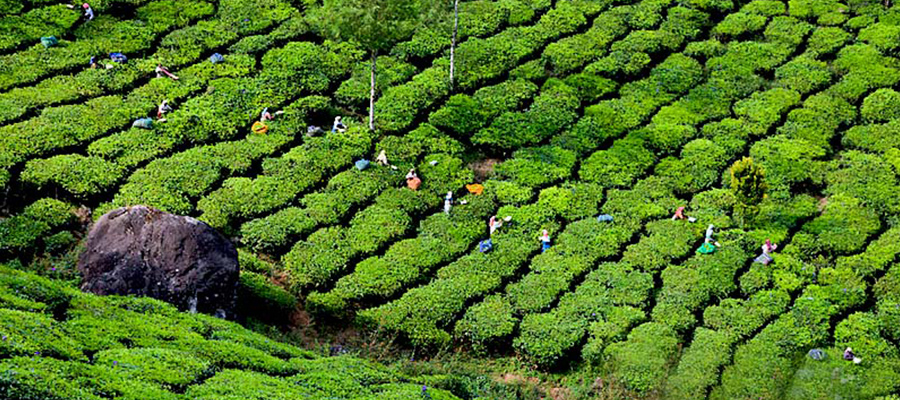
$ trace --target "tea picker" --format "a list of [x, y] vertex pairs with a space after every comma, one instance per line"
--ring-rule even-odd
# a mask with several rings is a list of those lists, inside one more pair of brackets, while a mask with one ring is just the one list
[[[88, 21], [93, 20], [95, 16], [94, 12], [88, 3], [84, 3], [83, 2], [82, 7], [84, 10], [84, 15], [87, 19]], [[75, 8], [75, 5], [67, 5], [68, 8], [73, 9]]]
[[763, 264], [764, 265], [768, 265], [773, 259], [770, 253], [774, 251], [778, 248], [777, 244], [773, 244], [768, 238], [762, 246], [762, 254], [753, 260], [754, 262]]
[[504, 217], [502, 221], [497, 218], [496, 216], [492, 216], [489, 220], [489, 223], [490, 235], [493, 235], [496, 230], [503, 225], [503, 222], [508, 222], [512, 220], [512, 216], [508, 216]]
[[696, 218], [692, 217], [689, 217], [684, 214], [685, 207], [683, 205], [682, 207], [678, 207], [675, 213], [672, 217], [672, 220], [682, 220], [686, 219], [690, 222], [692, 223], [696, 221]]
[[719, 246], [719, 243], [714, 241], [713, 237], [714, 233], [714, 225], [710, 224], [706, 230], [705, 239], [706, 242], [712, 242], [717, 246]]
[[124, 63], [127, 61], [127, 57], [123, 54], [119, 52], [114, 52], [116, 53], [110, 53], [109, 56], [112, 61], [118, 63]]
[[704, 242], [701, 246], [697, 251], [697, 253], [702, 254], [711, 254], [715, 252], [717, 248], [720, 244], [713, 239], [714, 231], [714, 225], [710, 224], [706, 231], [706, 236]]
[[548, 231], [545, 228], [542, 233], [540, 240], [542, 243], [542, 253], [547, 251], [551, 246], [550, 244], [551, 242]]
[[451, 209], [453, 197], [452, 192], [448, 192], [445, 198], [444, 205], [444, 213], [448, 215], [449, 215]]
[[415, 169], [411, 169], [406, 176], [407, 187], [412, 190], [417, 191], [420, 186], [422, 182], [420, 178], [416, 175]]
[[332, 130], [331, 131], [332, 133], [339, 132], [343, 133], [348, 128], [343, 123], [340, 116], [336, 116], [335, 119]]
[[175, 75], [173, 74], [164, 67], [162, 65], [158, 65], [155, 70], [157, 78], [161, 78], [163, 74], [169, 77], [174, 80], [178, 80], [179, 78]]
[[856, 364], [860, 364], [862, 360], [860, 358], [856, 357], [851, 348], [847, 347], [844, 351], [843, 356], [844, 360], [851, 361]]
[[158, 122], [164, 122], [167, 120], [163, 118], [164, 114], [172, 110], [172, 109], [168, 104], [168, 100], [163, 100], [161, 104], [158, 107], [157, 114], [157, 118]]
[[[270, 121], [274, 119], [274, 116], [270, 113], [268, 112], [268, 108], [264, 108], [261, 113], [260, 116], [260, 122]], [[285, 112], [281, 111], [277, 111], [274, 115], [281, 115]]]
[[376, 162], [380, 165], [384, 166], [388, 166], [389, 164], [386, 154], [386, 150], [382, 150], [376, 158]]

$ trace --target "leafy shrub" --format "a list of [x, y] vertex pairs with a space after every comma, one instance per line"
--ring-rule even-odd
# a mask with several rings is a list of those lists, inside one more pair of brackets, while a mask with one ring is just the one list
[[442, 212], [422, 220], [417, 237], [395, 243], [380, 257], [370, 257], [357, 264], [353, 273], [338, 280], [333, 290], [324, 294], [314, 293], [309, 296], [307, 302], [310, 308], [340, 312], [346, 302], [370, 297], [381, 298], [390, 297], [405, 287], [419, 280], [420, 276], [439, 265], [461, 255], [483, 233], [484, 221], [494, 210], [494, 202], [492, 197], [488, 195], [475, 196], [469, 197], [467, 205], [458, 205], [448, 214]]
[[281, 206], [293, 200], [295, 196], [318, 182], [323, 176], [353, 162], [368, 152], [373, 138], [366, 129], [351, 129], [348, 133], [311, 139], [302, 145], [292, 149], [277, 159], [268, 159], [263, 162], [263, 173], [254, 179], [242, 178], [232, 178], [225, 181], [223, 187], [207, 195], [198, 202], [197, 208], [203, 212], [200, 218], [217, 228], [227, 226], [234, 218], [254, 216]]
[[840, 159], [833, 162], [825, 179], [828, 184], [827, 194], [846, 194], [860, 199], [870, 208], [883, 213], [891, 212], [899, 207], [898, 201], [893, 194], [897, 189], [897, 179], [890, 165], [880, 156], [854, 151], [843, 152]]
[[798, 57], [776, 69], [776, 80], [781, 84], [790, 89], [804, 94], [809, 93], [822, 88], [831, 81], [833, 74], [827, 63], [815, 59], [811, 57]]
[[851, 38], [851, 35], [842, 29], [835, 27], [817, 27], [813, 32], [809, 40], [807, 48], [811, 55], [818, 57], [833, 54], [843, 47]]
[[35, 313], [4, 309], [0, 309], [0, 322], [4, 327], [4, 338], [0, 343], [0, 356], [6, 357], [25, 356], [32, 356], [37, 357], [44, 356], [75, 360], [84, 359], [81, 349], [78, 343], [66, 335], [59, 324], [50, 317]]
[[780, 135], [771, 138], [765, 139], [755, 143], [750, 151], [750, 156], [764, 168], [767, 182], [773, 191], [782, 190], [788, 191], [796, 185], [807, 182], [816, 183], [821, 177], [825, 164], [817, 160], [825, 155], [825, 150], [812, 144], [806, 140], [786, 137]]
[[628, 246], [621, 257], [623, 261], [645, 271], [659, 271], [675, 260], [688, 254], [693, 250], [693, 244], [701, 237], [701, 233], [694, 229], [686, 229], [681, 222], [667, 219], [648, 223], [645, 228], [645, 235], [640, 236], [638, 242]]
[[282, 288], [272, 283], [263, 275], [243, 270], [240, 275], [240, 285], [238, 290], [239, 314], [247, 316], [258, 316], [272, 320], [277, 320], [288, 314], [294, 310], [297, 302], [294, 296]]
[[517, 325], [513, 313], [513, 308], [503, 296], [489, 296], [479, 303], [469, 308], [463, 318], [455, 325], [455, 335], [471, 343], [475, 350], [483, 352], [493, 348], [496, 339], [510, 336]]
[[34, 247], [38, 239], [50, 233], [54, 229], [72, 222], [75, 218], [71, 206], [61, 201], [47, 198], [36, 201], [25, 208], [21, 214], [6, 219], [0, 220], [0, 250], [9, 251], [22, 251]]
[[513, 149], [523, 146], [536, 144], [565, 128], [575, 121], [580, 103], [575, 90], [559, 80], [550, 79], [544, 85], [541, 91], [527, 111], [521, 112], [510, 112], [504, 113], [494, 120], [489, 127], [481, 130], [472, 137], [472, 141], [477, 144], [487, 145], [504, 149]]
[[[557, 308], [547, 313], [525, 315], [520, 328], [520, 334], [513, 342], [521, 352], [532, 361], [543, 366], [553, 365], [559, 361], [581, 341], [588, 329], [588, 324], [596, 322], [606, 322], [607, 328], [618, 333], [606, 336], [607, 340], [626, 331], [633, 322], [644, 317], [639, 308], [648, 298], [652, 282], [651, 275], [630, 269], [627, 264], [613, 263], [605, 263], [589, 274], [586, 279], [574, 292], [563, 296]], [[594, 324], [595, 341], [599, 339], [600, 330], [598, 325]]]
[[519, 108], [526, 100], [531, 98], [538, 90], [537, 86], [525, 80], [517, 79], [503, 82], [497, 85], [481, 88], [472, 95], [456, 95], [451, 97], [443, 107], [432, 113], [429, 117], [429, 122], [437, 127], [448, 130], [457, 135], [468, 137], [503, 112], [509, 112]]
[[860, 109], [862, 118], [870, 122], [888, 122], [900, 118], [900, 93], [890, 89], [880, 89], [865, 98]]
[[837, 194], [830, 197], [823, 215], [804, 225], [802, 231], [795, 235], [792, 248], [799, 255], [807, 260], [819, 255], [827, 257], [849, 254], [860, 249], [865, 245], [867, 238], [878, 230], [881, 224], [874, 210], [864, 207], [861, 201], [856, 198], [843, 194]]
[[627, 187], [655, 162], [656, 158], [653, 153], [644, 146], [644, 140], [627, 137], [617, 141], [609, 149], [595, 153], [583, 162], [579, 175], [585, 180], [613, 187]]
[[544, 147], [524, 148], [513, 153], [513, 158], [494, 167], [494, 171], [499, 179], [507, 179], [520, 186], [536, 188], [561, 180], [569, 176], [576, 163], [576, 157], [572, 152], [553, 146], [542, 146]]
[[501, 205], [521, 205], [529, 201], [533, 196], [533, 192], [531, 188], [518, 185], [512, 182], [491, 179], [485, 182], [485, 191], [493, 194]]
[[858, 39], [871, 44], [883, 52], [889, 52], [895, 50], [900, 46], [900, 42], [897, 38], [900, 33], [900, 26], [886, 24], [884, 23], [876, 23], [866, 27], [859, 32]]
[[191, 357], [191, 354], [183, 351], [153, 348], [141, 348], [137, 349], [122, 349], [101, 351], [94, 356], [94, 364], [108, 370], [116, 375], [152, 382], [163, 385], [167, 389], [174, 387], [184, 387], [194, 383], [209, 372], [210, 365], [206, 361]]
[[124, 169], [120, 166], [102, 159], [77, 155], [63, 155], [45, 159], [29, 160], [21, 176], [22, 181], [30, 183], [42, 188], [51, 183], [71, 193], [81, 196], [88, 196], [98, 194], [114, 185], [123, 177]]
[[666, 367], [677, 352], [678, 338], [667, 325], [656, 323], [647, 323], [638, 327], [628, 334], [628, 340], [612, 344], [605, 348], [605, 353], [610, 363], [615, 369], [613, 373], [618, 380], [626, 385], [629, 389], [641, 392], [646, 392], [659, 385], [665, 376]]
[[[342, 82], [340, 86], [335, 93], [335, 98], [343, 104], [359, 106], [368, 101], [370, 86], [370, 66], [365, 63], [356, 63], [350, 78]], [[388, 88], [408, 80], [418, 72], [413, 65], [391, 57], [383, 56], [377, 59], [378, 74], [376, 76], [376, 93], [380, 93]]]

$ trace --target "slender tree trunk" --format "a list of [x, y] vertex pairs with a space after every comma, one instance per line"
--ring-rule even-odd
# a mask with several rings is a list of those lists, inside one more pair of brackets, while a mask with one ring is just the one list
[[371, 77], [370, 96], [369, 119], [369, 126], [370, 130], [375, 131], [375, 126], [374, 122], [375, 118], [375, 101], [376, 79], [376, 64], [377, 54], [376, 50], [372, 50], [371, 69]]
[[459, 17], [458, 10], [459, 0], [454, 0], [454, 23], [452, 35], [452, 40], [450, 52], [450, 70], [449, 74], [450, 86], [452, 90], [454, 86], [455, 57], [455, 49], [457, 38]]

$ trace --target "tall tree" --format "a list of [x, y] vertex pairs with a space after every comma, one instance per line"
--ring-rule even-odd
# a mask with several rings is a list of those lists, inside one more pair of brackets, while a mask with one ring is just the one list
[[454, 4], [454, 22], [453, 26], [450, 53], [450, 62], [449, 77], [450, 87], [453, 88], [454, 84], [455, 58], [455, 49], [457, 42], [458, 29], [459, 19], [459, 0], [453, 0]]
[[761, 166], [755, 164], [753, 158], [745, 157], [740, 160], [735, 162], [730, 169], [730, 186], [737, 200], [735, 208], [736, 213], [740, 217], [742, 226], [745, 223], [747, 218], [752, 218], [758, 210], [758, 206], [766, 196], [768, 186], [765, 180], [765, 173]]
[[371, 78], [369, 116], [369, 128], [375, 130], [375, 102], [376, 62], [379, 52], [387, 52], [395, 43], [410, 37], [417, 28], [427, 22], [434, 14], [436, 0], [324, 0], [324, 5], [313, 14], [313, 18], [321, 27], [321, 32], [331, 39], [356, 42], [370, 53], [371, 61]]

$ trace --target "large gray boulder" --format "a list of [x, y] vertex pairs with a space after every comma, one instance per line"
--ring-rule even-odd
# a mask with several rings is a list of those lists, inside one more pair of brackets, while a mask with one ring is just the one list
[[101, 295], [129, 295], [148, 296], [174, 304], [181, 310], [206, 313], [231, 318], [234, 312], [239, 274], [238, 254], [233, 244], [208, 225], [193, 218], [173, 215], [145, 206], [135, 206], [113, 210], [102, 216], [93, 227], [88, 236], [86, 249], [79, 258], [78, 267], [84, 278], [81, 290]]

